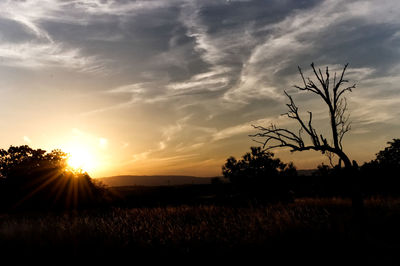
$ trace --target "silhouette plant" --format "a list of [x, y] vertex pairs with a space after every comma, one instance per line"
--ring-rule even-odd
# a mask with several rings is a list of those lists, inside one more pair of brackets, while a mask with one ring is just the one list
[[263, 193], [266, 196], [278, 196], [287, 195], [289, 188], [290, 178], [297, 175], [296, 169], [292, 163], [286, 164], [282, 162], [279, 158], [274, 158], [274, 154], [259, 147], [251, 147], [251, 152], [248, 152], [242, 156], [242, 159], [237, 160], [233, 157], [229, 157], [226, 162], [222, 167], [222, 172], [224, 177], [229, 179], [231, 183], [238, 185], [241, 189], [245, 189], [252, 194], [258, 196]]
[[[343, 150], [342, 141], [345, 134], [351, 129], [347, 113], [347, 102], [344, 96], [345, 92], [350, 92], [355, 88], [355, 84], [345, 87], [341, 86], [348, 82], [344, 77], [348, 64], [345, 65], [340, 76], [338, 78], [335, 71], [333, 81], [330, 75], [328, 67], [326, 66], [325, 77], [320, 69], [317, 70], [312, 62], [311, 67], [318, 82], [315, 82], [309, 78], [305, 78], [300, 67], [298, 69], [303, 82], [303, 86], [293, 86], [301, 91], [306, 91], [317, 95], [321, 98], [328, 108], [329, 114], [329, 121], [332, 137], [331, 142], [322, 134], [318, 133], [312, 123], [313, 113], [308, 110], [308, 121], [304, 121], [299, 112], [299, 108], [295, 103], [292, 97], [285, 90], [285, 93], [289, 100], [287, 106], [289, 110], [285, 115], [291, 119], [296, 120], [300, 126], [298, 133], [288, 129], [278, 127], [274, 125], [267, 127], [256, 125], [252, 126], [260, 132], [250, 136], [264, 138], [265, 140], [260, 143], [268, 149], [280, 147], [289, 147], [293, 151], [316, 150], [328, 155], [331, 159], [331, 155], [337, 155], [347, 168], [351, 168], [352, 164], [349, 158]], [[311, 141], [310, 145], [305, 141], [303, 134], [307, 135]]]
[[[263, 141], [253, 140], [262, 144], [267, 150], [280, 147], [286, 147], [290, 148], [292, 152], [298, 151], [315, 150], [327, 155], [331, 162], [334, 155], [339, 156], [339, 167], [343, 161], [346, 171], [345, 175], [349, 178], [349, 184], [353, 189], [352, 201], [354, 209], [357, 213], [362, 213], [363, 207], [363, 201], [359, 185], [360, 181], [356, 169], [359, 169], [357, 164], [353, 159], [353, 164], [343, 149], [342, 141], [345, 134], [351, 129], [347, 112], [347, 102], [344, 96], [347, 92], [351, 92], [356, 85], [345, 86], [349, 81], [344, 77], [348, 64], [345, 65], [340, 75], [334, 74], [332, 79], [328, 67], [326, 67], [325, 76], [320, 68], [316, 69], [313, 62], [311, 67], [317, 81], [315, 82], [309, 77], [305, 78], [300, 66], [298, 68], [303, 84], [302, 86], [294, 85], [296, 89], [317, 95], [325, 104], [328, 110], [329, 115], [328, 119], [331, 135], [331, 139], [329, 140], [313, 126], [313, 113], [308, 110], [308, 121], [304, 120], [299, 111], [299, 107], [295, 103], [292, 97], [285, 90], [285, 94], [289, 100], [287, 106], [289, 110], [285, 114], [288, 118], [293, 119], [299, 124], [300, 128], [297, 132], [285, 128], [279, 127], [273, 124], [268, 127], [257, 125], [252, 126], [260, 132], [249, 136], [264, 139]], [[307, 136], [311, 141], [306, 141], [303, 135]]]
[[383, 194], [390, 193], [399, 194], [399, 189], [398, 173], [400, 169], [400, 139], [393, 139], [393, 141], [387, 142], [388, 146], [383, 149], [376, 154], [376, 158], [364, 164], [361, 168], [363, 176], [364, 186], [365, 191], [372, 194], [378, 193]]
[[11, 146], [6, 150], [0, 149], [0, 177], [1, 204], [3, 208], [31, 208], [38, 209], [61, 208], [76, 208], [97, 202], [101, 199], [104, 189], [94, 183], [88, 174], [81, 171], [69, 168], [67, 163], [68, 155], [60, 150], [54, 150], [48, 153], [44, 150], [40, 149], [33, 149], [26, 145], [24, 146]]
[[383, 167], [387, 168], [396, 169], [400, 169], [400, 139], [393, 139], [393, 141], [387, 143], [389, 146], [384, 149], [376, 154], [376, 158], [375, 162]]

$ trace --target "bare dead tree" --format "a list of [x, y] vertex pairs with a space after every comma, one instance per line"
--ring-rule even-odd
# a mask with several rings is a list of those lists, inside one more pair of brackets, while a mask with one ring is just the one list
[[[265, 127], [257, 125], [251, 125], [260, 132], [250, 136], [255, 137], [264, 138], [264, 141], [256, 141], [263, 144], [264, 148], [269, 149], [280, 147], [290, 147], [292, 152], [296, 151], [315, 150], [327, 155], [332, 163], [332, 155], [338, 155], [340, 164], [342, 161], [347, 169], [353, 166], [349, 158], [343, 151], [342, 141], [345, 134], [351, 129], [349, 121], [349, 115], [347, 115], [347, 102], [344, 96], [345, 92], [351, 92], [356, 85], [346, 86], [344, 85], [349, 82], [344, 77], [348, 64], [345, 65], [339, 77], [335, 72], [332, 80], [328, 67], [326, 67], [325, 76], [320, 68], [316, 69], [313, 62], [311, 67], [318, 82], [315, 82], [309, 78], [305, 78], [300, 67], [298, 69], [303, 82], [303, 86], [293, 86], [301, 91], [306, 91], [318, 95], [326, 104], [329, 110], [329, 121], [332, 137], [330, 141], [316, 130], [312, 123], [313, 113], [308, 110], [308, 121], [303, 120], [299, 113], [299, 109], [292, 97], [285, 90], [285, 93], [289, 100], [287, 106], [289, 110], [284, 115], [297, 121], [301, 128], [296, 132], [283, 128], [278, 127], [273, 124], [269, 127]], [[304, 138], [304, 134], [310, 138], [311, 143], [307, 144]]]

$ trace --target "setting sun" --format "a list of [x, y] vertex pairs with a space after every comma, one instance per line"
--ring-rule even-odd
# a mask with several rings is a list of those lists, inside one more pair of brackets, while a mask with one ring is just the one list
[[69, 155], [68, 161], [68, 165], [75, 169], [80, 169], [85, 172], [90, 172], [94, 170], [96, 166], [96, 163], [93, 155], [87, 150], [83, 148], [75, 147], [73, 147], [69, 149], [66, 149], [66, 151]]

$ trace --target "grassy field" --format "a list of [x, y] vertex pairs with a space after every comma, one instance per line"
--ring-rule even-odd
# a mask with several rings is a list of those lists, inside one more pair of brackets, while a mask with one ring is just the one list
[[239, 257], [253, 258], [262, 257], [268, 259], [277, 258], [283, 262], [296, 261], [321, 262], [321, 265], [334, 264], [355, 261], [370, 265], [398, 265], [398, 260], [400, 229], [400, 199], [386, 198], [374, 198], [366, 200], [366, 209], [365, 218], [361, 224], [353, 219], [350, 200], [337, 198], [321, 199], [302, 198], [288, 204], [274, 204], [262, 206], [236, 207], [212, 206], [181, 206], [150, 208], [115, 208], [74, 212], [1, 214], [0, 219], [0, 248], [3, 257], [7, 256], [22, 263], [28, 263], [32, 260], [54, 262], [67, 265], [85, 261], [98, 263], [112, 260], [141, 257], [152, 258], [204, 258], [217, 255], [221, 258], [232, 259]]

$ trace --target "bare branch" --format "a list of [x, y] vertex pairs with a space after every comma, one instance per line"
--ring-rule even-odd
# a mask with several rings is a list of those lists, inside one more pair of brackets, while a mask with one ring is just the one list
[[[348, 82], [347, 80], [343, 80], [344, 75], [346, 70], [348, 66], [348, 63], [346, 63], [342, 71], [341, 77], [340, 78], [338, 82], [336, 83], [334, 83], [334, 87], [333, 89], [334, 95], [338, 95], [336, 94], [338, 90], [342, 83]], [[335, 72], [335, 76], [336, 77], [336, 74]], [[337, 79], [335, 78], [335, 80]], [[335, 98], [336, 100], [336, 97]]]
[[298, 69], [302, 79], [305, 87], [307, 87], [307, 86], [304, 76], [300, 67], [299, 65], [298, 68]]
[[319, 71], [321, 75], [321, 76], [320, 78], [315, 68], [314, 63], [311, 63], [311, 66], [315, 75], [322, 86], [324, 90], [325, 89], [325, 85], [323, 81], [323, 77], [320, 68]]
[[356, 86], [356, 84], [354, 84], [351, 86], [341, 90], [337, 95], [335, 98], [335, 102], [337, 103], [337, 102], [340, 98], [341, 95], [347, 91], [352, 92], [352, 88], [353, 90]]
[[[324, 101], [328, 101], [327, 100], [324, 94], [321, 89], [316, 86], [314, 82], [309, 78], [307, 78], [307, 83], [302, 72], [301, 68], [298, 65], [299, 72], [303, 81], [304, 85], [304, 87], [302, 87], [295, 85], [293, 86], [296, 88], [303, 91], [310, 91], [318, 95], [324, 99]], [[313, 62], [312, 65], [315, 74], [322, 83], [320, 84], [323, 84], [322, 80], [318, 77], [318, 75], [315, 70]]]
[[312, 126], [312, 113], [310, 112], [309, 122], [308, 123], [308, 128], [305, 124], [300, 116], [298, 112], [298, 108], [294, 102], [292, 97], [285, 91], [286, 96], [289, 98], [290, 102], [291, 103], [287, 104], [288, 108], [289, 108], [289, 112], [285, 114], [289, 117], [289, 118], [297, 120], [299, 124], [300, 124], [302, 129], [304, 129], [306, 133], [310, 136], [311, 139], [314, 144], [318, 144], [319, 143], [316, 131], [315, 130]]
[[[267, 150], [279, 147], [290, 147], [292, 152], [296, 151], [313, 150], [325, 152], [326, 151], [332, 151], [332, 147], [328, 145], [324, 145], [316, 146], [313, 145], [305, 146], [303, 140], [300, 135], [297, 135], [289, 130], [280, 128], [276, 128], [276, 127], [272, 125], [268, 128], [261, 127], [263, 129], [263, 132], [250, 135], [252, 137], [262, 137], [266, 140], [262, 142], [255, 140], [258, 143], [263, 144], [263, 147], [267, 149]], [[276, 144], [267, 145], [272, 141], [276, 141], [278, 143]], [[254, 128], [259, 129], [261, 128], [258, 126], [253, 125]]]
[[329, 90], [330, 77], [329, 72], [328, 65], [326, 68], [326, 78], [325, 82], [327, 90]]
[[331, 152], [326, 152], [326, 156], [327, 156], [331, 167], [332, 167], [333, 169], [334, 165], [333, 161], [335, 154]]
[[[328, 142], [327, 138], [317, 132], [313, 125], [313, 113], [309, 111], [309, 115], [308, 122], [303, 121], [299, 113], [299, 109], [292, 97], [285, 90], [284, 94], [288, 97], [289, 101], [286, 105], [288, 109], [287, 113], [283, 114], [290, 118], [296, 120], [300, 127], [297, 134], [290, 130], [283, 128], [279, 128], [274, 125], [267, 127], [254, 125], [252, 126], [260, 132], [250, 136], [258, 138], [264, 138], [264, 142], [256, 141], [263, 144], [264, 148], [270, 149], [280, 147], [288, 147], [293, 151], [315, 150], [326, 154], [333, 165], [332, 159], [336, 154], [339, 158], [339, 162], [343, 161], [346, 167], [351, 167], [351, 161], [343, 151], [342, 142], [344, 136], [351, 128], [349, 121], [349, 115], [346, 114], [348, 110], [346, 99], [342, 96], [347, 92], [351, 92], [356, 84], [341, 89], [341, 84], [349, 82], [344, 77], [348, 64], [345, 65], [339, 78], [338, 79], [335, 71], [331, 87], [331, 79], [328, 66], [325, 70], [325, 77], [320, 68], [317, 69], [312, 62], [311, 67], [315, 76], [320, 84], [320, 88], [309, 78], [305, 77], [300, 67], [298, 69], [304, 86], [300, 86], [294, 85], [294, 87], [301, 91], [308, 91], [318, 95], [322, 98], [327, 105], [330, 117], [329, 122], [332, 132], [332, 139]], [[306, 145], [302, 134], [303, 132], [310, 137], [311, 145]]]

